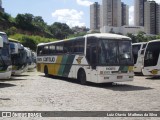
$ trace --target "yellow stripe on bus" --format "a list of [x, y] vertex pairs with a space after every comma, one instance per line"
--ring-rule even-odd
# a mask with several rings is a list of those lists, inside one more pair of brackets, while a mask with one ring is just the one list
[[57, 75], [58, 75], [58, 72], [60, 68], [63, 56], [58, 56], [56, 62], [56, 64], [54, 64], [54, 69], [55, 67], [54, 74]]

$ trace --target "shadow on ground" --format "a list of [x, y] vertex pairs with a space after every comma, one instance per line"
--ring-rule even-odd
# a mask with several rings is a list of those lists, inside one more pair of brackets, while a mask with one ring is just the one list
[[160, 76], [156, 76], [152, 77], [148, 77], [145, 79], [152, 80], [160, 80]]
[[12, 99], [9, 98], [0, 98], [0, 102], [2, 99], [4, 101], [8, 101]]
[[12, 77], [26, 77], [30, 75], [28, 75], [12, 75]]
[[16, 77], [14, 76], [13, 78], [13, 75], [10, 79], [2, 80], [1, 81], [1, 82], [10, 81], [17, 81], [28, 80], [25, 78]]
[[[87, 85], [84, 86], [93, 87], [107, 89], [115, 91], [135, 91], [148, 90], [152, 90], [153, 88], [141, 86], [130, 85], [121, 83], [103, 83], [99, 84], [95, 83], [87, 82]], [[64, 81], [75, 84], [80, 84], [78, 80], [72, 79], [67, 78], [59, 77], [48, 76], [48, 77], [41, 75], [42, 77], [56, 79], [54, 80], [59, 80]]]
[[13, 87], [17, 86], [16, 85], [8, 83], [0, 83], [0, 88]]

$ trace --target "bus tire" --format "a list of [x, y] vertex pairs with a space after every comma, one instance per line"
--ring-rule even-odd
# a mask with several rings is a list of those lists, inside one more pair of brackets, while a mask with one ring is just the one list
[[80, 69], [78, 73], [78, 82], [79, 80], [80, 84], [85, 85], [86, 83], [86, 74], [84, 70], [82, 69]]
[[46, 66], [45, 65], [44, 70], [45, 76], [48, 76], [48, 67]]

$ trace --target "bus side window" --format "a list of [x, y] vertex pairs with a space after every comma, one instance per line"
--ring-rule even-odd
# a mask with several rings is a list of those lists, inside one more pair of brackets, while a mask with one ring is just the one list
[[47, 55], [49, 51], [49, 46], [44, 46], [43, 51], [42, 49], [42, 54], [45, 55]]
[[91, 65], [94, 70], [97, 63], [97, 55], [98, 57], [97, 50], [97, 42], [96, 38], [92, 37], [88, 37], [90, 38], [87, 38], [87, 46], [86, 57], [88, 61]]
[[55, 54], [55, 45], [50, 45], [49, 48], [49, 54], [51, 55]]
[[41, 47], [38, 47], [37, 52], [38, 55], [42, 55], [43, 46], [39, 46]]
[[60, 43], [56, 45], [56, 52], [57, 54], [61, 54], [65, 52], [64, 51], [63, 43]]
[[66, 41], [68, 42], [64, 42], [64, 53], [68, 54], [71, 53], [72, 53], [72, 49], [73, 45], [72, 47], [72, 41]]
[[85, 42], [85, 38], [84, 37], [82, 38], [78, 38], [78, 39], [74, 41], [73, 46], [74, 44], [73, 49], [74, 54], [75, 53], [84, 54], [84, 48]]

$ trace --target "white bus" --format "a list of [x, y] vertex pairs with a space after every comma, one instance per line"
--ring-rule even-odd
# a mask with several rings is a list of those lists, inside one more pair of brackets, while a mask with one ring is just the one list
[[31, 60], [29, 64], [28, 71], [31, 71], [35, 69], [36, 67], [36, 53], [32, 51], [31, 52]]
[[149, 76], [160, 76], [160, 40], [152, 40], [154, 41], [150, 41], [147, 45], [145, 52], [144, 63], [144, 67], [142, 71], [144, 75]]
[[132, 48], [134, 61], [134, 69], [133, 69], [135, 73], [142, 73], [143, 64], [144, 56], [144, 51], [146, 47], [147, 43], [145, 42], [139, 42], [141, 43], [136, 43], [132, 44]]
[[26, 63], [27, 59], [27, 53], [24, 48], [24, 47], [19, 41], [9, 38], [11, 52], [12, 68], [12, 75], [19, 75], [23, 73], [26, 68], [28, 69], [27, 62]]
[[36, 59], [35, 61], [36, 57], [35, 51], [34, 53], [30, 48], [26, 47], [25, 48], [26, 52], [27, 50], [27, 61], [28, 67], [27, 71], [32, 71], [35, 67], [36, 69]]
[[131, 40], [129, 37], [113, 34], [104, 34], [98, 33], [100, 34], [89, 34], [82, 37], [72, 38], [74, 39], [63, 40], [55, 42], [45, 43], [39, 44], [37, 47], [37, 71], [44, 73], [46, 74], [44, 75], [50, 75], [59, 76], [78, 79], [79, 80], [81, 84], [85, 84], [87, 80], [88, 81], [96, 83], [106, 83], [115, 82], [132, 81], [134, 77], [133, 68], [132, 47]]
[[1, 32], [0, 33], [0, 79], [9, 79], [11, 76], [12, 68], [11, 61], [10, 50], [8, 38], [6, 34], [7, 33]]

